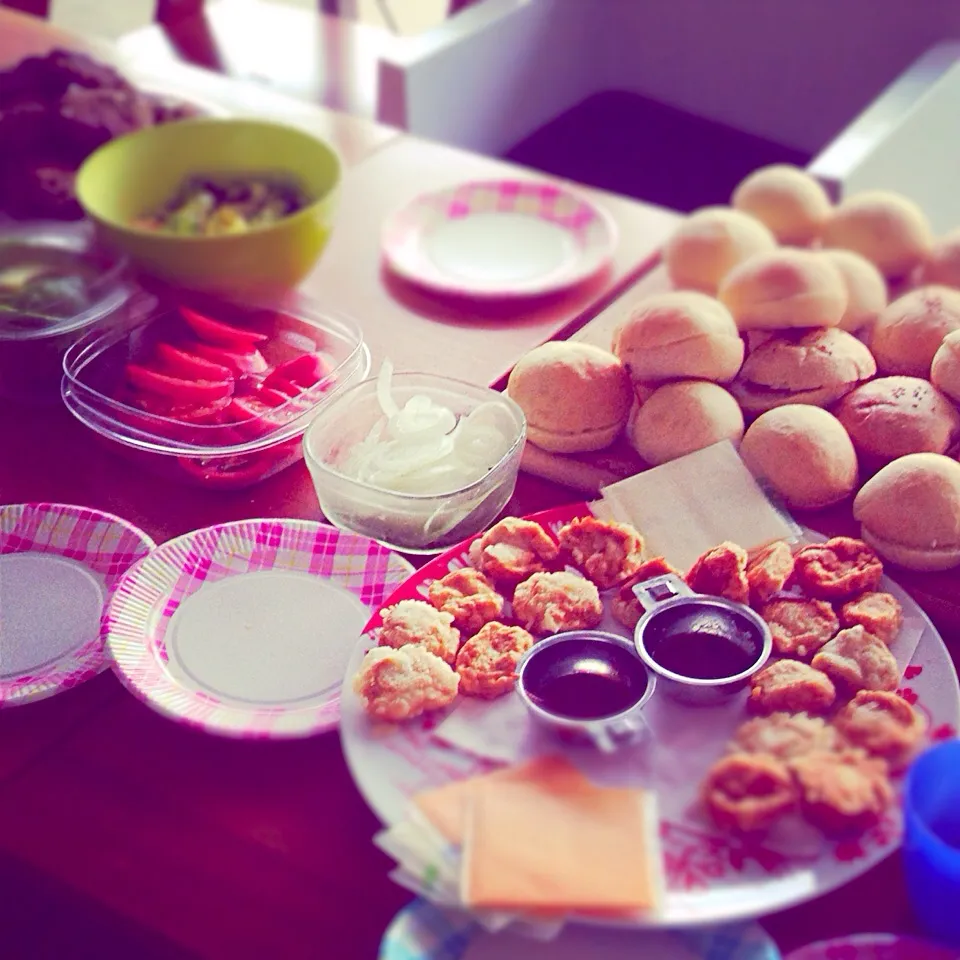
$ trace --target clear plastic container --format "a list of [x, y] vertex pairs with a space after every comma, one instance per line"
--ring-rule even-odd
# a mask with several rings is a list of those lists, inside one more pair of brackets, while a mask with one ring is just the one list
[[[81, 338], [67, 352], [63, 364], [62, 398], [70, 412], [111, 448], [147, 468], [178, 481], [211, 488], [234, 489], [254, 485], [302, 459], [301, 436], [319, 409], [346, 386], [368, 376], [371, 358], [358, 326], [347, 318], [326, 313], [302, 297], [292, 297], [282, 305], [262, 304], [235, 305], [196, 297], [172, 301], [169, 295], [161, 297], [151, 315]], [[191, 392], [184, 405], [171, 413], [166, 409], [174, 400], [131, 384], [131, 368], [158, 370], [169, 377], [160, 351], [170, 347], [227, 367], [234, 363], [232, 395], [212, 402], [192, 397], [197, 387], [182, 387]], [[222, 344], [203, 340], [183, 314], [191, 310], [265, 339], [244, 352]], [[271, 371], [306, 354], [320, 357], [323, 371], [317, 384], [298, 387], [285, 381], [288, 399], [271, 386]], [[175, 373], [178, 381], [199, 379]]]
[[72, 343], [86, 333], [116, 321], [120, 314], [143, 302], [133, 297], [134, 288], [124, 277], [126, 263], [95, 247], [88, 224], [30, 223], [0, 225], [0, 396], [30, 404], [55, 403], [59, 400], [63, 356]]

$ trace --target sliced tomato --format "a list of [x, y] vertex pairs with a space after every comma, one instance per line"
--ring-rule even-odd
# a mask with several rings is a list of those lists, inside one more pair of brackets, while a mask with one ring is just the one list
[[255, 397], [249, 396], [233, 397], [227, 412], [231, 420], [236, 425], [235, 430], [245, 438], [252, 439], [263, 436], [277, 429], [283, 422], [272, 407]]
[[154, 349], [154, 354], [164, 370], [187, 379], [194, 379], [210, 381], [219, 381], [232, 380], [235, 372], [228, 366], [165, 342], [158, 342]]
[[178, 310], [183, 318], [200, 339], [212, 344], [242, 351], [246, 349], [254, 349], [257, 344], [263, 343], [269, 339], [267, 334], [232, 325], [209, 317], [182, 305]]
[[172, 399], [181, 405], [204, 405], [232, 395], [234, 388], [233, 380], [216, 381], [204, 380], [195, 380], [172, 376], [138, 364], [128, 363], [125, 369], [128, 382], [139, 389]]
[[296, 394], [287, 394], [278, 389], [265, 386], [261, 386], [256, 392], [256, 397], [270, 407], [280, 407], [288, 403]]
[[238, 376], [248, 375], [257, 376], [268, 370], [268, 365], [262, 354], [255, 348], [245, 351], [239, 351], [199, 342], [193, 345], [194, 353], [227, 368]]
[[271, 380], [287, 382], [302, 388], [313, 386], [329, 373], [327, 365], [321, 355], [313, 353], [305, 353], [279, 364], [265, 379], [265, 385], [284, 389]]

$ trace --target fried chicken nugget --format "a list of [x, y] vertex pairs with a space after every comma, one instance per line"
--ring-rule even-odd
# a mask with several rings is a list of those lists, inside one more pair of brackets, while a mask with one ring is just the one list
[[497, 583], [515, 584], [535, 573], [545, 570], [558, 556], [559, 548], [542, 527], [536, 522], [507, 516], [471, 544], [469, 553], [471, 563]]
[[843, 629], [815, 655], [811, 663], [813, 667], [827, 675], [837, 685], [852, 691], [867, 690], [891, 691], [896, 689], [900, 675], [900, 668], [888, 647], [880, 640], [859, 625]]
[[803, 813], [810, 822], [828, 834], [835, 835], [862, 831], [872, 825], [892, 801], [893, 793], [885, 762], [868, 757], [862, 751], [848, 750], [838, 753], [811, 753], [790, 761], [789, 766], [799, 788]]
[[790, 546], [784, 541], [776, 541], [762, 548], [747, 562], [746, 575], [751, 603], [757, 605], [766, 602], [782, 589], [793, 572], [794, 560]]
[[487, 623], [461, 647], [456, 660], [456, 669], [460, 677], [460, 689], [462, 693], [487, 699], [493, 699], [509, 692], [513, 687], [517, 676], [516, 669], [524, 654], [533, 645], [534, 639], [528, 631], [516, 626], [510, 626], [494, 621]]
[[828, 752], [842, 749], [846, 744], [839, 730], [829, 724], [822, 718], [803, 713], [792, 714], [779, 711], [768, 716], [750, 718], [739, 727], [730, 746], [731, 752], [768, 755], [784, 762], [812, 752]]
[[361, 698], [365, 712], [382, 720], [400, 722], [449, 705], [456, 697], [460, 681], [459, 675], [445, 662], [421, 646], [409, 644], [398, 649], [387, 647], [375, 647], [366, 654], [353, 681], [353, 690]]
[[449, 613], [440, 611], [424, 601], [412, 599], [402, 601], [381, 611], [382, 624], [378, 634], [379, 646], [398, 648], [412, 644], [427, 650], [449, 664], [454, 664], [460, 643], [460, 633], [453, 625], [453, 616]]
[[474, 633], [486, 623], [495, 620], [501, 615], [505, 599], [497, 592], [489, 579], [482, 572], [470, 567], [464, 567], [450, 572], [430, 585], [428, 593], [429, 602], [438, 610], [452, 615], [454, 625], [463, 633]]
[[667, 574], [672, 574], [682, 579], [683, 575], [662, 557], [654, 557], [642, 563], [628, 580], [622, 584], [611, 600], [611, 611], [615, 619], [630, 630], [634, 629], [643, 613], [643, 609], [633, 592], [633, 587], [642, 582]]
[[727, 541], [706, 552], [694, 562], [685, 578], [689, 587], [698, 593], [724, 597], [735, 602], [746, 603], [749, 598], [749, 588], [746, 575], [747, 552], [737, 544]]
[[903, 610], [897, 599], [889, 593], [872, 591], [867, 592], [843, 605], [840, 612], [840, 623], [845, 627], [860, 625], [867, 631], [888, 645], [895, 640], [903, 624]]
[[537, 572], [517, 586], [513, 599], [513, 613], [531, 633], [542, 635], [597, 626], [602, 618], [603, 609], [596, 584], [573, 572]]
[[799, 597], [781, 597], [764, 604], [760, 609], [760, 615], [769, 626], [776, 652], [784, 656], [803, 658], [809, 657], [831, 639], [839, 630], [839, 621], [831, 605], [822, 600], [810, 600]]
[[753, 677], [748, 706], [756, 712], [769, 713], [779, 711], [823, 714], [831, 708], [836, 698], [836, 689], [829, 676], [805, 663], [793, 660], [778, 660], [763, 669]]
[[808, 545], [797, 552], [794, 559], [794, 574], [803, 588], [810, 596], [828, 600], [847, 600], [860, 593], [876, 590], [880, 583], [883, 573], [882, 563], [874, 551], [861, 540], [848, 537], [835, 537], [824, 543]]
[[907, 764], [923, 736], [925, 723], [919, 712], [908, 702], [896, 693], [885, 691], [864, 691], [859, 692], [834, 718], [834, 725], [852, 745], [886, 761], [894, 771], [901, 769]]
[[780, 818], [795, 809], [798, 798], [797, 790], [788, 768], [777, 759], [766, 755], [738, 753], [721, 758], [708, 771], [702, 789], [704, 803], [717, 825], [744, 833], [752, 833], [767, 830]]
[[613, 587], [635, 574], [642, 563], [643, 538], [632, 525], [590, 517], [574, 518], [558, 531], [558, 540], [562, 553], [568, 557], [570, 562], [602, 590]]

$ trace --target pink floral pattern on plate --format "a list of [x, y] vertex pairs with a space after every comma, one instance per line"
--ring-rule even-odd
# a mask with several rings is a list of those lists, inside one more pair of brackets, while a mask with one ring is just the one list
[[[899, 811], [894, 809], [856, 841], [830, 841], [818, 835], [815, 843], [787, 854], [770, 843], [718, 833], [706, 820], [689, 811], [661, 811], [660, 835], [668, 887], [664, 916], [651, 921], [656, 925], [676, 926], [745, 918], [785, 907], [825, 893], [863, 873], [899, 846], [902, 829]], [[391, 823], [400, 816], [409, 798], [421, 790], [488, 771], [491, 763], [441, 743], [431, 734], [443, 716], [430, 715], [399, 727], [367, 723], [357, 703], [343, 704], [342, 735], [348, 764], [362, 792], [382, 820]], [[886, 587], [897, 595], [907, 612], [921, 617], [927, 625], [905, 674], [909, 679], [909, 694], [928, 721], [932, 738], [943, 738], [956, 729], [960, 710], [960, 691], [950, 657], [935, 630], [909, 596], [889, 580]], [[389, 605], [403, 599], [424, 598], [432, 581], [469, 563], [468, 552], [472, 538], [428, 562], [386, 601]], [[553, 536], [569, 519], [590, 514], [587, 503], [577, 503], [531, 515]], [[356, 652], [351, 672], [357, 668], [364, 650], [374, 642], [372, 632], [381, 622], [377, 612], [367, 624], [365, 639]]]
[[[53, 503], [31, 503], [0, 506], [0, 555], [30, 552], [52, 554], [79, 563], [98, 577], [109, 595], [130, 568], [157, 546], [144, 532], [119, 517], [86, 507]], [[0, 707], [20, 705], [44, 698], [78, 685], [102, 671], [108, 664], [101, 635], [95, 634], [85, 643], [49, 664], [32, 672], [10, 677], [0, 676]]]
[[[382, 231], [381, 243], [386, 262], [395, 273], [407, 280], [449, 294], [475, 297], [536, 296], [570, 287], [591, 277], [610, 263], [617, 240], [618, 230], [615, 222], [605, 211], [565, 187], [540, 181], [497, 180], [467, 182], [451, 188], [421, 195], [388, 219]], [[556, 271], [527, 280], [515, 281], [495, 290], [444, 272], [429, 256], [423, 245], [424, 236], [442, 222], [491, 213], [522, 214], [555, 224], [568, 232], [576, 255]]]
[[339, 719], [339, 696], [336, 692], [321, 703], [308, 706], [244, 706], [223, 702], [206, 691], [191, 686], [170, 670], [163, 636], [180, 603], [207, 583], [258, 571], [280, 568], [328, 579], [357, 596], [371, 611], [381, 607], [386, 597], [408, 578], [413, 568], [406, 560], [372, 540], [316, 522], [288, 519], [239, 521], [198, 530], [161, 545], [150, 558], [120, 583], [104, 618], [102, 631], [119, 678], [136, 696], [166, 716], [205, 731], [246, 738], [296, 737], [322, 732], [336, 725]]

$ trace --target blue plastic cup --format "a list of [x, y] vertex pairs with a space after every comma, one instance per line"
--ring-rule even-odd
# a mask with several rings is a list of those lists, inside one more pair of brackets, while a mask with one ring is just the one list
[[917, 919], [932, 936], [952, 946], [960, 946], [960, 740], [950, 740], [931, 748], [915, 760], [907, 776], [904, 798], [905, 834], [903, 852], [908, 891]]

